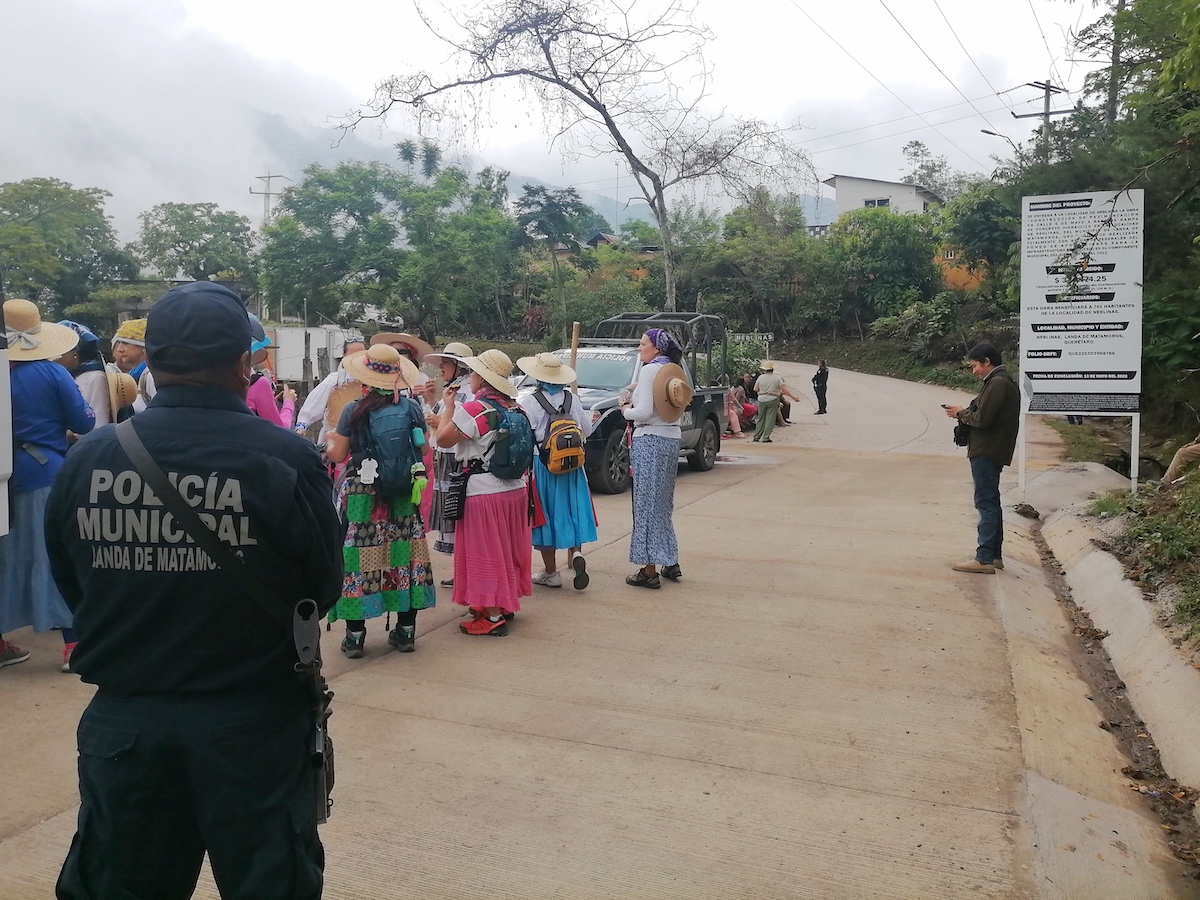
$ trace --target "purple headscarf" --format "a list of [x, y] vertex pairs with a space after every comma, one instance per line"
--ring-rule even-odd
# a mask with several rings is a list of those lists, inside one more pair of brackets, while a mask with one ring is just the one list
[[665, 329], [651, 328], [645, 334], [658, 350], [659, 354], [650, 363], [672, 363], [669, 353], [673, 350], [681, 354], [683, 349], [677, 340]]

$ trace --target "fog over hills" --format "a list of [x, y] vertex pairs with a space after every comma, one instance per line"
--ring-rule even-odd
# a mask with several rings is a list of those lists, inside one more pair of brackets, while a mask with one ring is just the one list
[[[54, 0], [47, 2], [0, 0], [5, 49], [0, 60], [0, 183], [34, 177], [57, 177], [79, 187], [100, 187], [112, 193], [107, 209], [124, 239], [136, 237], [137, 215], [160, 202], [212, 202], [247, 215], [257, 227], [262, 216], [262, 198], [249, 193], [264, 187], [255, 177], [272, 171], [298, 180], [307, 164], [333, 165], [346, 160], [396, 161], [393, 144], [404, 137], [373, 124], [344, 135], [337, 126], [339, 117], [365, 99], [289, 65], [266, 62], [217, 37], [185, 27], [185, 15], [175, 0]], [[610, 220], [649, 216], [644, 204], [613, 200], [615, 165], [610, 159], [591, 163], [591, 182], [578, 182], [584, 199]], [[572, 183], [561, 160], [549, 154], [517, 156], [525, 172], [515, 171], [509, 185], [516, 196], [525, 180], [559, 186]], [[458, 158], [474, 170], [489, 164], [488, 159]], [[809, 208], [809, 222], [828, 219]], [[633, 184], [626, 178], [620, 195], [627, 197]], [[495, 166], [506, 167], [503, 152]]]

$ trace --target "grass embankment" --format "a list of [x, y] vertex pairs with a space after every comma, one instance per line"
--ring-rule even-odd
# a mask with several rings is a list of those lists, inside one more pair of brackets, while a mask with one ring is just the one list
[[1094, 428], [1085, 424], [1073, 425], [1058, 419], [1047, 416], [1043, 420], [1063, 438], [1065, 457], [1068, 461], [1077, 461], [1106, 463], [1114, 454], [1113, 447], [1102, 439]]
[[821, 359], [825, 359], [830, 367], [973, 391], [978, 389], [979, 383], [962, 364], [933, 364], [917, 360], [903, 342], [874, 339], [864, 341], [800, 341], [782, 342], [772, 345], [771, 352], [776, 359], [815, 364]]
[[1100, 516], [1128, 516], [1129, 526], [1110, 542], [1111, 549], [1122, 562], [1129, 577], [1156, 590], [1172, 585], [1178, 588], [1179, 595], [1173, 611], [1174, 621], [1187, 628], [1190, 639], [1200, 637], [1200, 476], [1193, 474], [1191, 480], [1178, 489], [1165, 489], [1155, 484], [1144, 485], [1136, 494], [1113, 492], [1094, 502], [1088, 510], [1089, 514]]

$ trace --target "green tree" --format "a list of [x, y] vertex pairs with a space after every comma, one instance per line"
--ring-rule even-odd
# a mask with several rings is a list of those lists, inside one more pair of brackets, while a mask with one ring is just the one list
[[928, 299], [941, 286], [941, 273], [934, 260], [936, 244], [928, 216], [898, 214], [886, 209], [859, 209], [844, 214], [831, 227], [827, 240], [846, 279], [845, 295], [850, 311], [859, 321], [897, 313], [914, 300]]
[[573, 255], [578, 259], [583, 247], [583, 242], [590, 238], [587, 228], [597, 214], [584, 202], [574, 188], [552, 190], [544, 186], [525, 184], [521, 198], [516, 201], [517, 223], [529, 242], [541, 242], [549, 253], [563, 321], [567, 321], [567, 296], [565, 288], [565, 277], [561, 257], [564, 253]]
[[1001, 269], [1008, 264], [1013, 252], [1013, 245], [1020, 241], [1020, 206], [1014, 207], [1012, 193], [997, 184], [984, 182], [972, 186], [939, 209], [936, 218], [936, 232], [938, 237], [959, 251], [958, 259], [971, 271], [982, 274], [989, 283]]
[[387, 307], [394, 298], [406, 252], [402, 247], [402, 212], [398, 202], [403, 177], [383, 163], [346, 162], [330, 169], [314, 164], [306, 168], [302, 181], [284, 190], [275, 222], [267, 228], [260, 258], [263, 284], [271, 304], [281, 303], [294, 314], [304, 308], [330, 319], [337, 319], [345, 302]]
[[726, 286], [724, 293], [732, 306], [728, 310], [747, 328], [787, 332], [791, 304], [797, 293], [798, 284], [796, 280], [807, 237], [802, 209], [796, 197], [773, 195], [763, 188], [750, 195], [747, 203], [733, 210], [725, 217], [723, 226], [724, 238], [716, 252], [716, 273], [724, 279]]
[[171, 279], [181, 274], [194, 280], [201, 280], [221, 272], [230, 271], [244, 277], [251, 270], [251, 256], [254, 246], [254, 236], [249, 220], [238, 213], [218, 209], [216, 203], [163, 203], [140, 215], [140, 238], [135, 248], [143, 262], [154, 267], [164, 278]]
[[43, 303], [51, 316], [59, 314], [66, 306], [86, 300], [91, 291], [116, 281], [133, 278], [138, 272], [134, 256], [119, 246], [111, 221], [103, 208], [110, 193], [98, 188], [78, 188], [55, 178], [35, 178], [0, 185], [0, 296], [25, 296]]

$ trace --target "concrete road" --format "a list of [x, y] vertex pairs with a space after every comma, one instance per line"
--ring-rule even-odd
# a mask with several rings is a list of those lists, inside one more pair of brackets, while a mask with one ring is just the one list
[[[1014, 522], [1008, 570], [994, 578], [954, 574], [947, 564], [971, 556], [974, 544], [969, 471], [939, 405], [968, 398], [951, 390], [833, 371], [826, 417], [796, 405], [792, 428], [779, 429], [771, 446], [728, 440], [716, 470], [680, 473], [676, 518], [685, 580], [655, 591], [626, 587], [629, 497], [596, 497], [602, 540], [587, 552], [593, 581], [588, 591], [537, 589], [505, 639], [467, 638], [449, 601], [420, 617], [416, 654], [387, 653], [382, 624], [371, 624], [367, 659], [349, 662], [337, 653], [337, 631], [324, 641], [337, 699], [333, 723], [339, 758], [335, 816], [325, 829], [328, 898], [699, 898], [1186, 897], [1157, 827], [1122, 783], [1119, 757], [1066, 658], [1066, 629], [1042, 578], [1036, 552]], [[1, 670], [0, 898], [48, 897], [74, 825], [73, 727], [91, 689], [58, 672], [53, 636], [15, 635], [37, 654], [29, 663]], [[1036, 423], [1030, 433], [1032, 475], [1058, 461], [1054, 432]], [[783, 364], [781, 374], [807, 390], [812, 367]], [[216, 896], [207, 875], [197, 896]]]

